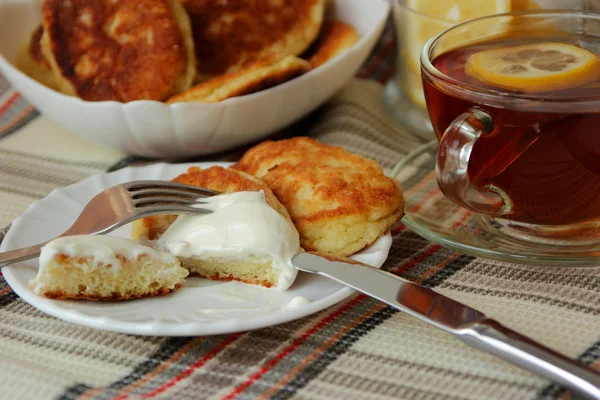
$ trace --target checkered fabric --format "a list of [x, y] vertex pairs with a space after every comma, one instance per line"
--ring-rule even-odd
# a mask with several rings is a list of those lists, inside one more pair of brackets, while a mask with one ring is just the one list
[[[314, 315], [267, 329], [216, 336], [174, 338], [133, 336], [99, 331], [65, 322], [39, 312], [16, 296], [0, 277], [0, 398], [7, 399], [331, 399], [561, 399], [571, 397], [564, 389], [487, 354], [469, 348], [452, 337], [364, 295], [358, 295]], [[592, 268], [535, 267], [486, 260], [452, 251], [421, 238], [400, 224], [393, 231], [393, 244], [384, 269], [424, 285], [474, 307], [514, 329], [600, 370], [600, 269]], [[54, 190], [90, 175], [136, 163], [147, 162], [83, 141], [39, 114], [0, 77], [0, 226], [6, 226], [30, 204]], [[381, 84], [392, 75], [395, 54], [392, 26], [388, 27], [371, 57], [355, 79], [324, 107], [304, 121], [310, 135], [326, 143], [340, 145], [378, 161], [389, 171], [402, 156], [423, 143], [400, 128], [384, 110]], [[239, 156], [241, 150], [217, 157], [232, 160]]]

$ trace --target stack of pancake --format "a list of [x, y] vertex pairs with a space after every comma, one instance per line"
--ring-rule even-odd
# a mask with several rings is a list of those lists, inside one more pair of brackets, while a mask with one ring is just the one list
[[[193, 167], [172, 181], [206, 188], [225, 193], [244, 191], [263, 191], [267, 202], [278, 212], [291, 220], [299, 234], [301, 247], [307, 251], [314, 251], [339, 256], [349, 256], [371, 245], [401, 219], [404, 213], [404, 198], [399, 182], [385, 175], [378, 163], [347, 151], [340, 147], [328, 146], [306, 136], [278, 141], [266, 141], [248, 150], [238, 163], [229, 168], [215, 167], [204, 169]], [[132, 240], [156, 242], [175, 220], [176, 216], [162, 215], [142, 219], [134, 222], [132, 232]], [[207, 278], [214, 278], [196, 270], [191, 272]]]
[[359, 37], [355, 29], [339, 21], [325, 18], [326, 0], [294, 0], [284, 1], [256, 0], [43, 0], [42, 5], [42, 23], [31, 35], [17, 56], [16, 65], [32, 78], [49, 87], [88, 101], [112, 100], [122, 102], [137, 100], [154, 100], [169, 102], [215, 102], [265, 89], [291, 79], [321, 65], [358, 41]]

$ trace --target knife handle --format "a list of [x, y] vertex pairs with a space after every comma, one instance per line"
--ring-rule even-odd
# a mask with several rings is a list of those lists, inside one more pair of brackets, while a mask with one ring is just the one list
[[509, 329], [493, 319], [486, 319], [458, 331], [456, 336], [468, 345], [492, 354], [569, 388], [575, 392], [590, 399], [600, 399], [600, 375], [590, 368], [536, 342], [529, 338]]

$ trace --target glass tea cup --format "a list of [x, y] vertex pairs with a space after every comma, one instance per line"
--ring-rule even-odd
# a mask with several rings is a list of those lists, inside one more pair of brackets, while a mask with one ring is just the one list
[[450, 28], [427, 42], [421, 55], [422, 77], [428, 112], [439, 142], [436, 166], [436, 174], [439, 187], [446, 197], [461, 206], [478, 213], [479, 220], [487, 230], [496, 228], [525, 240], [540, 243], [554, 243], [579, 245], [600, 242], [600, 92], [600, 15], [561, 10], [512, 13], [480, 18]]

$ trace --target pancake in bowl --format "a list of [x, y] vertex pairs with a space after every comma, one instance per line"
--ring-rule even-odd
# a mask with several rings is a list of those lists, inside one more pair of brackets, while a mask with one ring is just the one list
[[177, 177], [173, 181], [215, 190], [224, 194], [203, 199], [204, 204], [198, 207], [214, 211], [208, 215], [198, 214], [150, 217], [134, 222], [132, 230], [132, 238], [144, 241], [154, 241], [153, 246], [176, 256], [192, 275], [215, 280], [232, 280], [285, 290], [294, 282], [297, 272], [290, 264], [291, 257], [301, 251], [298, 234], [285, 209], [268, 188], [261, 181], [242, 172], [220, 167], [213, 167], [206, 169], [190, 168], [188, 172]]
[[266, 141], [248, 150], [233, 168], [253, 175], [264, 182], [287, 209], [300, 235], [302, 249], [344, 256], [351, 255], [370, 245], [397, 223], [403, 215], [404, 199], [399, 182], [384, 175], [383, 170], [376, 162], [346, 151], [340, 147], [328, 146], [310, 138], [301, 137], [278, 141]]
[[338, 20], [330, 20], [325, 22], [322, 30], [318, 38], [306, 55], [302, 55], [311, 63], [312, 68], [316, 68], [321, 65], [332, 59], [346, 49], [350, 48], [360, 40], [358, 33], [354, 27]]
[[166, 103], [189, 102], [202, 102], [206, 103], [217, 102], [230, 98], [257, 92], [277, 85], [309, 71], [311, 67], [309, 62], [293, 56], [289, 56], [279, 60], [274, 57], [269, 57], [265, 59], [251, 64], [239, 70], [210, 79], [168, 99]]
[[48, 61], [43, 54], [41, 47], [41, 40], [43, 33], [43, 28], [40, 24], [32, 33], [17, 55], [15, 63], [16, 67], [33, 79], [46, 86], [55, 90], [58, 90], [58, 85], [56, 84], [52, 70]]
[[181, 0], [191, 17], [197, 60], [197, 81], [202, 81], [218, 75], [239, 70], [249, 62], [261, 59], [273, 53], [281, 58], [290, 55], [298, 55], [305, 51], [317, 36], [323, 20], [324, 0], [288, 0], [284, 1], [262, 0], [230, 0], [226, 1], [208, 0]]
[[180, 3], [175, 0], [44, 0], [42, 4], [43, 26], [42, 49], [53, 70], [54, 76], [62, 92], [90, 101], [111, 100], [125, 102], [136, 100], [162, 100], [191, 86], [195, 72], [195, 58], [189, 18]]

